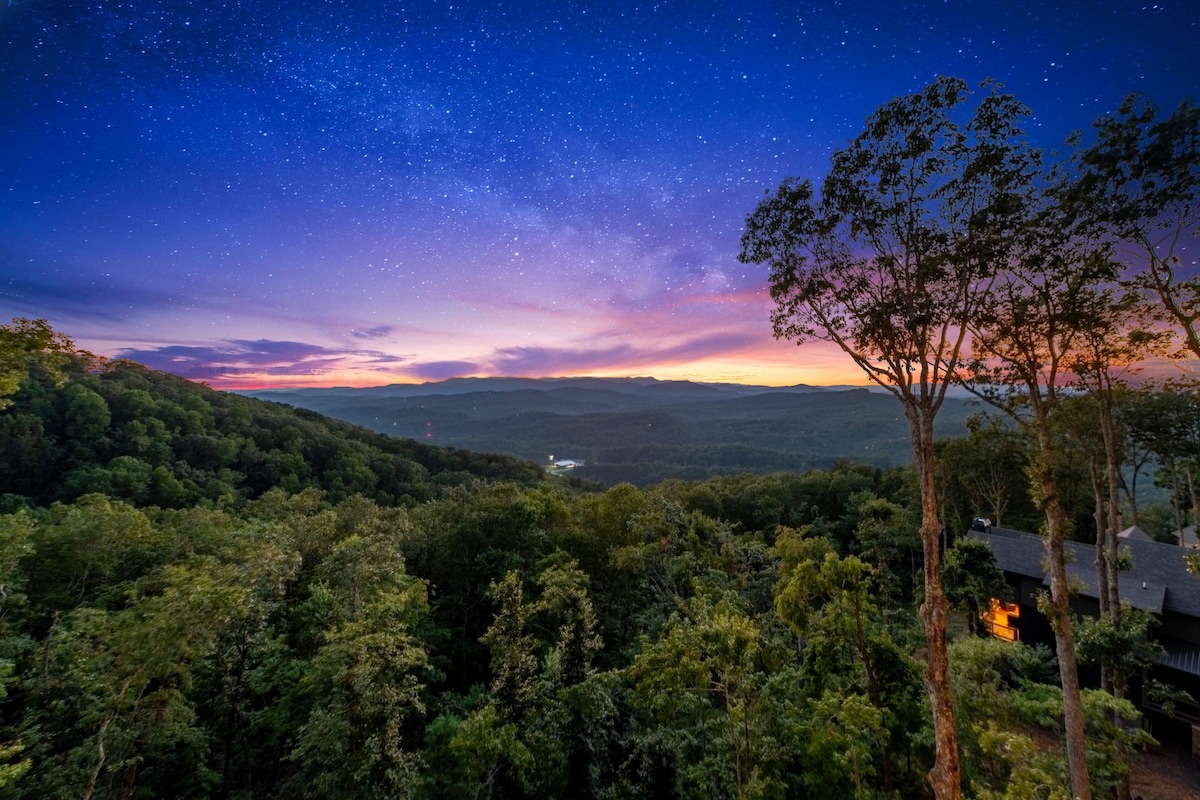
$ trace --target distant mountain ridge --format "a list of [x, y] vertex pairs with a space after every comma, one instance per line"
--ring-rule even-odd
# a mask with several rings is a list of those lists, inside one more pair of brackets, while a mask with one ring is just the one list
[[482, 378], [468, 377], [416, 384], [392, 384], [376, 387], [282, 388], [277, 389], [245, 390], [238, 393], [265, 399], [274, 399], [281, 395], [319, 396], [348, 394], [381, 397], [407, 397], [437, 395], [455, 395], [476, 392], [504, 392], [526, 390], [543, 391], [568, 388], [613, 391], [629, 394], [652, 394], [675, 392], [689, 396], [739, 395], [782, 392], [797, 393], [835, 391], [862, 387], [824, 387], [801, 384], [779, 387], [756, 385], [664, 380], [647, 377], [613, 378], [581, 377], [548, 378], [494, 377]]
[[[460, 378], [434, 383], [393, 385], [367, 388], [271, 389], [239, 392], [252, 397], [304, 408], [381, 432], [475, 451], [504, 453], [548, 465], [551, 457], [582, 462], [575, 475], [611, 483], [625, 481], [646, 485], [666, 478], [699, 479], [726, 472], [823, 469], [841, 459], [889, 467], [911, 462], [908, 427], [899, 404], [890, 394], [861, 387], [763, 386], [667, 381], [645, 378]], [[977, 410], [969, 402], [949, 398], [939, 417], [938, 435], [964, 435], [966, 419]]]

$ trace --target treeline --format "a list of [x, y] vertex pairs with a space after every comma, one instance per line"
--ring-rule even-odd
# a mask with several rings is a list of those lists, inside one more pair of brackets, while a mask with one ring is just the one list
[[636, 446], [606, 447], [593, 451], [591, 458], [578, 471], [580, 475], [607, 484], [627, 482], [640, 486], [648, 486], [668, 478], [703, 480], [711, 476], [736, 474], [748, 471], [767, 472], [784, 470], [799, 471], [825, 465], [830, 459], [822, 454], [787, 452], [743, 445], [724, 444], [707, 446]]

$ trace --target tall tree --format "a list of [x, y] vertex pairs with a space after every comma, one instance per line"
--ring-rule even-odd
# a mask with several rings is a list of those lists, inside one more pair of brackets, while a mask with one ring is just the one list
[[805, 643], [803, 681], [811, 697], [839, 695], [847, 699], [854, 694], [867, 700], [889, 731], [877, 740], [879, 754], [871, 763], [881, 766], [881, 788], [886, 795], [896, 790], [893, 758], [894, 746], [910, 753], [912, 735], [911, 714], [905, 714], [906, 673], [914, 684], [919, 681], [919, 671], [893, 642], [890, 632], [880, 622], [881, 610], [873, 599], [876, 581], [883, 573], [853, 555], [839, 558], [822, 537], [806, 538], [805, 533], [783, 528], [773, 551], [780, 561], [780, 579], [775, 588], [775, 608], [780, 619], [798, 636], [798, 644]]
[[1200, 360], [1200, 276], [1180, 267], [1186, 241], [1200, 233], [1200, 107], [1185, 99], [1169, 117], [1161, 118], [1159, 108], [1143, 95], [1130, 94], [1115, 111], [1094, 121], [1095, 140], [1088, 144], [1081, 133], [1072, 137], [1074, 180], [1066, 185], [1066, 197], [1083, 234], [1112, 240], [1130, 278], [1159, 302], [1153, 314], [1174, 328], [1180, 344], [1174, 355], [1181, 360]]
[[712, 599], [701, 595], [692, 598], [669, 618], [660, 637], [647, 644], [628, 669], [628, 676], [637, 707], [649, 710], [663, 730], [657, 736], [670, 738], [670, 749], [676, 753], [679, 780], [687, 797], [713, 796], [752, 797], [755, 784], [782, 795], [782, 787], [774, 786], [780, 773], [762, 769], [770, 756], [771, 737], [764, 732], [765, 697], [761, 647], [765, 638], [758, 622], [746, 614], [736, 594], [725, 592]]
[[996, 526], [1028, 531], [1037, 522], [1029, 518], [1036, 513], [1029, 495], [1027, 473], [1031, 443], [1025, 434], [996, 417], [977, 417], [967, 421], [968, 434], [964, 437], [944, 438], [937, 443], [938, 483], [944, 517], [952, 529], [963, 530], [971, 519], [983, 513]]
[[933, 424], [964, 352], [967, 324], [983, 304], [992, 275], [1005, 258], [1007, 242], [1025, 190], [1038, 166], [1036, 154], [1025, 143], [1021, 126], [1026, 107], [987, 83], [972, 113], [966, 105], [970, 93], [964, 81], [943, 76], [918, 93], [885, 103], [868, 119], [865, 131], [835, 155], [819, 199], [811, 181], [788, 179], [747, 218], [740, 260], [769, 265], [775, 336], [798, 342], [828, 341], [837, 345], [876, 383], [897, 397], [908, 420], [920, 487], [925, 586], [921, 614], [928, 646], [927, 682], [933, 711], [936, 759], [928, 778], [938, 799], [961, 796], [959, 751], [947, 657], [947, 602], [941, 582], [941, 523], [935, 485]]
[[1064, 727], [1073, 796], [1085, 800], [1091, 797], [1084, 736], [1084, 720], [1072, 626], [1064, 544], [1071, 528], [1060, 490], [1064, 454], [1057, 426], [1063, 383], [1070, 380], [1069, 365], [1077, 365], [1088, 353], [1089, 334], [1100, 330], [1121, 331], [1113, 318], [1116, 266], [1106, 248], [1097, 248], [1071, 238], [1060, 206], [1051, 202], [1040, 210], [1034, 209], [1009, 267], [996, 278], [989, 306], [972, 321], [973, 347], [978, 360], [974, 364], [973, 387], [986, 399], [1010, 415], [1036, 442], [1031, 472], [1033, 491], [1045, 516], [1046, 544], [1052, 598], [1048, 613], [1054, 631], [1064, 702]]
[[419, 779], [419, 757], [414, 744], [417, 719], [425, 714], [426, 681], [432, 673], [427, 647], [417, 634], [428, 615], [426, 584], [408, 574], [394, 539], [385, 535], [352, 535], [339, 542], [318, 568], [317, 596], [325, 601], [330, 625], [324, 633], [324, 642], [314, 656], [305, 687], [313, 697], [313, 707], [297, 734], [295, 747], [290, 756], [312, 788], [323, 798], [352, 798], [369, 786], [373, 797], [410, 798]]
[[1194, 477], [1197, 470], [1200, 450], [1200, 399], [1194, 387], [1168, 383], [1158, 391], [1138, 393], [1136, 402], [1125, 405], [1122, 418], [1132, 441], [1144, 448], [1157, 460], [1163, 480], [1170, 488], [1174, 515], [1174, 529], [1180, 545], [1185, 546], [1183, 528], [1187, 521], [1182, 496], [1186, 488], [1191, 500], [1192, 524], [1200, 523], [1200, 499], [1196, 494]]
[[1118, 562], [1118, 534], [1123, 525], [1120, 495], [1126, 436], [1117, 416], [1118, 397], [1126, 387], [1126, 380], [1137, 375], [1142, 361], [1149, 355], [1162, 352], [1163, 337], [1154, 331], [1143, 329], [1137, 311], [1141, 294], [1132, 287], [1118, 287], [1115, 282], [1092, 290], [1098, 313], [1090, 319], [1080, 319], [1072, 347], [1063, 353], [1065, 365], [1073, 376], [1073, 385], [1084, 394], [1074, 398], [1072, 404], [1086, 411], [1083, 425], [1077, 425], [1074, 434], [1087, 451], [1087, 439], [1098, 439], [1099, 447], [1093, 448], [1092, 484], [1095, 503], [1097, 559], [1101, 614], [1115, 625], [1120, 614]]
[[129, 593], [128, 606], [114, 611], [82, 605], [57, 618], [41, 644], [41, 667], [27, 672], [25, 691], [29, 699], [22, 725], [37, 767], [22, 784], [23, 797], [133, 797], [164, 781], [177, 783], [156, 796], [181, 796], [189, 793], [182, 783], [208, 780], [197, 749], [189, 745], [198, 738], [194, 708], [186, 694], [194, 661], [210, 649], [215, 636], [246, 599], [247, 590], [217, 573], [212, 559], [202, 558], [186, 565], [171, 565], [138, 581]]

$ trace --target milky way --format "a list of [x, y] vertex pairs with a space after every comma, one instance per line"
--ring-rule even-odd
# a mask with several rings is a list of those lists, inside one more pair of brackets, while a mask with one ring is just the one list
[[945, 74], [1001, 81], [1032, 109], [1031, 134], [1052, 148], [1136, 89], [1169, 107], [1200, 89], [1200, 4], [1005, 2], [856, 3], [620, 2], [14, 2], [0, 12], [0, 315], [42, 317], [94, 352], [136, 360], [218, 386], [377, 384], [471, 375], [630, 375], [772, 383], [862, 382], [852, 366], [822, 348], [798, 348], [771, 339], [765, 271], [736, 262], [741, 223], [760, 197], [789, 175], [821, 177], [833, 150], [855, 135], [874, 107]]

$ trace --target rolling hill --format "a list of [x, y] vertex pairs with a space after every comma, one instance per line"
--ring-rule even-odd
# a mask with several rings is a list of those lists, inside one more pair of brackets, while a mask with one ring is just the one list
[[[414, 385], [350, 388], [246, 391], [249, 396], [311, 410], [380, 432], [475, 451], [503, 453], [541, 463], [567, 459], [582, 464], [574, 469], [578, 477], [612, 483], [625, 480], [642, 486], [667, 478], [700, 479], [713, 475], [745, 471], [801, 470], [826, 467], [842, 459], [887, 467], [910, 463], [909, 432], [899, 404], [888, 394], [862, 388], [797, 386], [774, 387], [630, 379], [579, 378], [557, 379], [472, 378]], [[965, 422], [978, 408], [964, 399], [950, 399], [940, 414], [938, 434], [952, 436], [965, 434]]]

